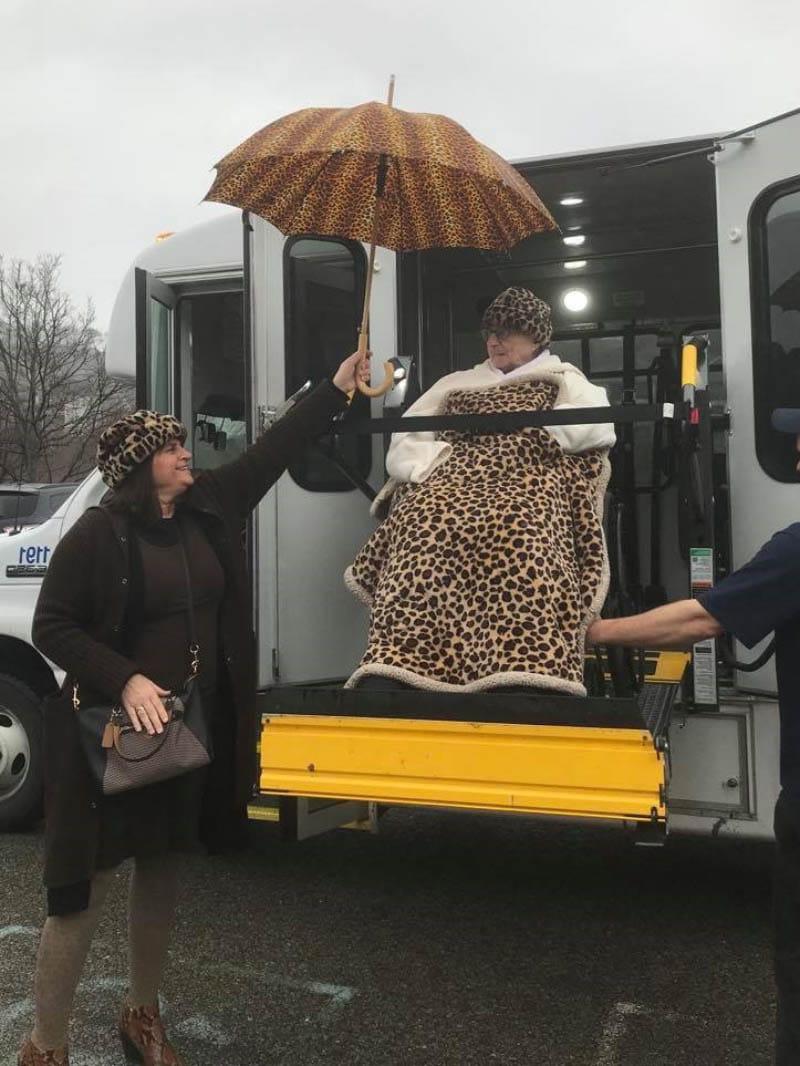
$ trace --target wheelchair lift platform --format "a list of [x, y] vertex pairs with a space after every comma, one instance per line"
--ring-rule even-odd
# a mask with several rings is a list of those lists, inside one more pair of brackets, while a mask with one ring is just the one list
[[625, 821], [666, 827], [667, 731], [678, 684], [646, 684], [638, 698], [583, 698], [536, 694], [347, 690], [341, 688], [278, 686], [265, 691], [260, 744], [260, 795], [392, 805], [407, 805]]

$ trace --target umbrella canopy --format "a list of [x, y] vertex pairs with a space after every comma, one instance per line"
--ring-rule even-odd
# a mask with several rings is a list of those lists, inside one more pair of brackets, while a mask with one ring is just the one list
[[436, 247], [466, 247], [504, 251], [533, 233], [558, 228], [550, 213], [524, 178], [497, 154], [470, 136], [460, 125], [444, 116], [406, 112], [374, 101], [349, 109], [306, 108], [273, 122], [243, 142], [216, 165], [217, 176], [205, 199], [244, 208], [265, 218], [286, 234], [311, 233], [371, 242], [396, 250], [418, 250]]
[[[286, 234], [313, 234], [351, 239], [371, 243], [358, 351], [366, 353], [375, 244], [396, 250], [420, 250], [437, 247], [465, 247], [504, 251], [533, 233], [557, 228], [555, 221], [529, 184], [498, 155], [471, 137], [461, 126], [444, 116], [405, 112], [391, 107], [395, 78], [391, 79], [387, 104], [372, 102], [349, 109], [304, 109], [277, 120], [246, 140], [216, 165], [217, 176], [205, 199], [246, 209], [268, 220]], [[376, 389], [359, 380], [358, 389], [369, 396], [379, 396], [393, 385], [393, 367], [385, 362], [385, 384]]]

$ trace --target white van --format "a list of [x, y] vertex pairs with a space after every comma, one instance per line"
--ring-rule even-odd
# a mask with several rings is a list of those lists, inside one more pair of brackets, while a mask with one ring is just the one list
[[[374, 279], [371, 344], [377, 360], [414, 356], [418, 388], [481, 360], [480, 313], [495, 293], [512, 284], [528, 285], [553, 305], [556, 330], [552, 349], [609, 389], [612, 404], [625, 407], [680, 403], [682, 347], [688, 336], [708, 342], [702, 432], [685, 420], [620, 423], [608, 509], [613, 608], [625, 613], [683, 595], [742, 563], [777, 529], [795, 519], [798, 491], [789, 442], [770, 429], [773, 407], [800, 404], [800, 195], [800, 110], [734, 134], [517, 163], [553, 211], [562, 232], [530, 238], [505, 255], [457, 249], [397, 255], [378, 249]], [[109, 373], [136, 379], [138, 405], [173, 411], [187, 423], [197, 467], [213, 466], [232, 457], [267, 424], [287, 395], [330, 372], [355, 344], [366, 260], [363, 247], [344, 240], [307, 236], [286, 238], [260, 218], [232, 212], [148, 248], [125, 276], [113, 313], [106, 356]], [[445, 805], [407, 780], [358, 791], [352, 775], [303, 777], [303, 766], [282, 779], [265, 748], [280, 751], [278, 724], [291, 688], [312, 684], [330, 692], [354, 667], [364, 647], [367, 618], [342, 583], [342, 571], [374, 527], [367, 501], [353, 483], [383, 484], [383, 435], [340, 436], [338, 464], [316, 451], [299, 457], [254, 516], [248, 544], [255, 586], [255, 619], [265, 716], [260, 792], [282, 796], [285, 813], [328, 826], [384, 801]], [[684, 661], [615, 654], [594, 671], [594, 699], [651, 697], [659, 683], [669, 686], [672, 715], [655, 747], [651, 821], [672, 831], [769, 837], [778, 781], [778, 720], [772, 664], [747, 674], [699, 648], [692, 681], [676, 692]], [[0, 548], [0, 826], [34, 814], [40, 786], [37, 706], [59, 677], [30, 644], [30, 620], [41, 576], [57, 539], [105, 490], [95, 472], [49, 522]], [[461, 802], [457, 791], [447, 793], [446, 805], [511, 810], [503, 804]], [[569, 810], [579, 817], [603, 817], [600, 805]], [[547, 805], [532, 803], [527, 812], [548, 813]], [[360, 396], [361, 415], [369, 415], [371, 402]], [[370, 414], [381, 416], [384, 404], [375, 400]], [[638, 820], [621, 811], [618, 823]]]

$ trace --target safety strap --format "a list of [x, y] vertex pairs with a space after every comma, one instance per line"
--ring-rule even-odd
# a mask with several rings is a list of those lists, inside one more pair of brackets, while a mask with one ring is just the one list
[[191, 676], [196, 676], [200, 666], [200, 647], [197, 639], [191, 578], [185, 544], [184, 531], [180, 519], [176, 518], [178, 523], [179, 541], [183, 566], [186, 582], [187, 606], [187, 618], [190, 642], [189, 647]]

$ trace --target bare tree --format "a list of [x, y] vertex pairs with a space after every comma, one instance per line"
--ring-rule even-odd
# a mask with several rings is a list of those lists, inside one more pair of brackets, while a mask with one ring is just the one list
[[106, 376], [100, 333], [94, 328], [94, 312], [90, 302], [83, 311], [76, 310], [69, 297], [59, 288], [60, 256], [44, 256], [31, 263], [0, 258], [0, 480], [50, 481], [75, 479], [93, 467], [96, 438], [104, 426], [132, 403], [131, 387]]

